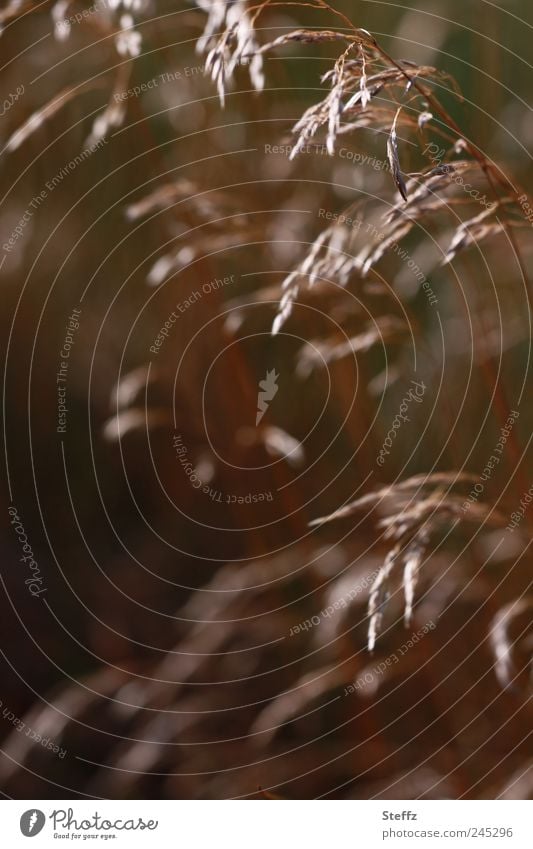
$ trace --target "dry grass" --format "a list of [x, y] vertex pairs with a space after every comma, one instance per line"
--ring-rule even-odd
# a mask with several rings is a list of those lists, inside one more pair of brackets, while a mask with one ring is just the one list
[[[510, 430], [497, 470], [464, 510], [518, 396], [514, 382], [503, 378], [526, 356], [529, 252], [522, 187], [450, 114], [462, 98], [448, 70], [394, 57], [369, 33], [322, 0], [294, 3], [197, 0], [197, 9], [156, 8], [164, 23], [143, 4], [128, 3], [88, 17], [80, 28], [58, 26], [75, 8], [62, 2], [38, 14], [57, 34], [48, 62], [78, 38], [88, 51], [74, 80], [58, 64], [56, 92], [43, 103], [13, 106], [3, 154], [40, 186], [39, 154], [45, 148], [46, 174], [68, 157], [43, 145], [79, 121], [79, 145], [107, 141], [104, 159], [87, 164], [87, 193], [100, 184], [102, 166], [112, 177], [91, 198], [84, 232], [104, 220], [75, 256], [60, 297], [71, 304], [79, 279], [97, 282], [84, 307], [83, 356], [70, 384], [74, 491], [92, 549], [87, 560], [65, 495], [49, 534], [64, 533], [62, 559], [82, 564], [71, 578], [85, 602], [79, 610], [49, 562], [52, 607], [73, 638], [75, 659], [61, 655], [62, 630], [39, 620], [35, 634], [52, 666], [35, 683], [36, 697], [11, 678], [9, 696], [31, 726], [66, 745], [70, 757], [60, 763], [8, 728], [0, 774], [2, 791], [17, 798], [92, 794], [117, 798], [205, 798], [262, 797], [428, 798], [528, 797], [532, 617], [528, 514], [512, 537], [504, 529], [527, 488], [527, 410]], [[158, 85], [146, 99], [119, 96], [137, 82], [146, 47], [158, 74], [173, 67], [178, 43], [182, 68], [203, 56], [205, 75], [183, 80], [178, 94]], [[238, 266], [239, 282], [190, 308], [148, 366], [146, 350], [179, 299]], [[375, 465], [406, 383], [416, 374], [434, 393], [414, 408], [387, 466]], [[58, 465], [50, 459], [55, 409], [43, 389], [36, 473], [50, 507]], [[268, 87], [289, 72], [289, 59], [300, 47], [326, 64], [304, 99], [295, 86]], [[339, 152], [347, 144], [384, 164], [374, 182], [362, 169], [357, 194], [339, 171]], [[18, 422], [27, 409], [23, 379], [13, 392], [7, 445], [22, 482], [28, 473]], [[243, 469], [254, 467], [254, 491], [279, 492], [278, 504], [216, 506], [212, 493], [243, 492]], [[281, 368], [278, 412], [254, 427], [258, 380]], [[438, 316], [424, 297], [420, 279], [405, 293], [400, 278], [413, 257], [438, 293]], [[21, 50], [30, 4], [11, 2], [0, 14]], [[40, 255], [40, 242], [28, 229], [24, 253], [9, 273], [18, 285]], [[183, 474], [171, 446], [177, 432], [209, 497], [197, 491]], [[39, 367], [44, 386], [55, 373], [56, 330], [48, 327]], [[127, 284], [111, 330], [103, 317], [117, 280]], [[64, 256], [57, 248], [38, 265], [42, 280], [52, 279]], [[274, 161], [261, 153], [267, 137], [291, 147], [290, 155]], [[14, 667], [35, 666], [35, 648], [24, 638]], [[78, 198], [71, 180], [58, 204], [57, 220]], [[226, 350], [232, 351], [206, 392], [206, 375]], [[65, 244], [77, 244], [76, 217], [65, 223]], [[436, 626], [402, 653], [403, 645], [430, 623]], [[142, 341], [127, 345], [141, 314]], [[309, 144], [324, 146], [325, 155], [306, 157]], [[329, 210], [331, 223], [321, 229], [319, 209]], [[27, 601], [14, 590], [18, 608], [27, 616]], [[36, 523], [40, 515], [28, 497], [27, 513]], [[103, 486], [94, 487], [93, 467], [101, 470]], [[29, 323], [39, 311], [33, 303], [24, 314]], [[120, 533], [108, 533], [109, 512]], [[87, 439], [87, 405], [93, 430]], [[76, 108], [90, 104], [80, 121]]]

